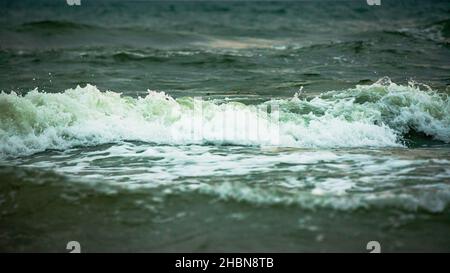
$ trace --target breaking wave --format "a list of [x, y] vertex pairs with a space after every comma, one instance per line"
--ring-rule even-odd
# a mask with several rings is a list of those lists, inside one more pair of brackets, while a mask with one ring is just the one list
[[325, 148], [342, 147], [392, 147], [405, 145], [404, 135], [412, 131], [421, 133], [439, 141], [450, 142], [450, 102], [447, 96], [416, 84], [398, 85], [385, 78], [372, 85], [359, 85], [352, 89], [326, 92], [311, 98], [296, 95], [291, 99], [273, 100], [257, 105], [249, 105], [227, 101], [201, 101], [191, 97], [173, 98], [162, 92], [149, 91], [146, 97], [132, 98], [110, 91], [102, 92], [92, 85], [65, 90], [61, 93], [45, 93], [35, 89], [22, 96], [13, 92], [0, 94], [0, 155], [5, 156], [20, 156], [50, 149], [64, 149], [76, 146], [87, 146], [126, 140], [175, 145], [185, 144], [273, 145], [287, 147]]

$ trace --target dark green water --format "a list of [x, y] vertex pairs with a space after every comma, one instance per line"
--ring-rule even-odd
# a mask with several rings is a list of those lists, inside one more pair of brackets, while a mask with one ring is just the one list
[[365, 1], [236, 2], [232, 1], [176, 2], [138, 1], [82, 1], [81, 6], [71, 7], [62, 1], [0, 1], [0, 183], [0, 251], [17, 252], [43, 251], [64, 252], [68, 241], [79, 241], [83, 252], [112, 251], [181, 251], [332, 252], [343, 251], [366, 252], [367, 241], [379, 241], [383, 252], [450, 251], [450, 65], [450, 5], [448, 1], [382, 1], [382, 6], [368, 6]]

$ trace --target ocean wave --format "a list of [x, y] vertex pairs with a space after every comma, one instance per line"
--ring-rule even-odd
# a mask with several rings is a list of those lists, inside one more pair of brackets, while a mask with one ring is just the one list
[[203, 184], [196, 186], [180, 186], [179, 189], [169, 194], [175, 194], [178, 192], [194, 191], [203, 194], [213, 196], [226, 201], [235, 201], [248, 203], [256, 205], [273, 205], [298, 206], [304, 209], [312, 210], [328, 208], [345, 211], [362, 209], [377, 208], [395, 208], [408, 211], [424, 211], [434, 213], [444, 212], [449, 207], [450, 201], [450, 188], [448, 184], [419, 185], [412, 188], [408, 192], [396, 191], [386, 191], [358, 194], [346, 194], [342, 187], [349, 186], [348, 182], [344, 182], [343, 186], [339, 186], [337, 190], [343, 190], [343, 193], [329, 192], [323, 193], [319, 187], [315, 188], [310, 192], [306, 191], [302, 192], [296, 191], [292, 195], [285, 189], [267, 189], [259, 187], [252, 187], [239, 183], [230, 183], [226, 182], [218, 185]]
[[386, 33], [423, 40], [427, 40], [448, 45], [450, 42], [450, 21], [449, 19], [443, 20], [432, 23], [425, 26], [409, 28], [403, 28], [396, 30], [383, 31]]
[[312, 98], [303, 98], [297, 95], [290, 99], [272, 100], [256, 106], [224, 101], [203, 101], [190, 97], [174, 99], [163, 92], [150, 91], [146, 97], [132, 98], [110, 91], [102, 92], [92, 85], [65, 90], [61, 93], [46, 93], [33, 90], [22, 96], [13, 92], [0, 94], [0, 153], [4, 156], [21, 156], [49, 149], [65, 149], [69, 147], [94, 145], [125, 140], [132, 140], [173, 145], [188, 144], [272, 145], [286, 147], [328, 148], [341, 147], [395, 147], [404, 145], [404, 135], [412, 131], [419, 132], [439, 141], [450, 142], [450, 102], [447, 95], [412, 84], [407, 86], [398, 85], [385, 79], [371, 85], [359, 85], [352, 89], [326, 92]]
[[41, 21], [37, 21], [24, 23], [20, 25], [17, 29], [19, 31], [32, 31], [43, 30], [47, 32], [49, 31], [53, 31], [57, 32], [62, 31], [77, 30], [84, 29], [88, 29], [99, 28], [92, 25], [91, 25], [80, 23], [65, 21], [48, 20], [45, 20]]
[[450, 178], [448, 149], [418, 149], [413, 151], [401, 148], [378, 150], [338, 149], [332, 150], [263, 148], [251, 147], [235, 147], [231, 148], [194, 145], [184, 146], [150, 145], [143, 143], [124, 142], [119, 144], [110, 144], [80, 151], [76, 149], [62, 152], [53, 151], [53, 155], [39, 154], [31, 158], [21, 158], [9, 161], [6, 166], [22, 166], [21, 170], [38, 170], [51, 176], [55, 174], [64, 176], [63, 180], [90, 186], [101, 192], [116, 193], [123, 192], [127, 194], [131, 192], [150, 194], [157, 203], [174, 198], [201, 195], [215, 200], [233, 203], [238, 202], [254, 206], [283, 207], [289, 206], [305, 210], [313, 210], [330, 209], [340, 211], [371, 210], [399, 210], [432, 213], [441, 213], [450, 208]]

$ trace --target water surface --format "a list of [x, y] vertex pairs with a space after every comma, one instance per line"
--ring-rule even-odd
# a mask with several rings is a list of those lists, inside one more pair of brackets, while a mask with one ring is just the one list
[[366, 252], [367, 241], [380, 241], [383, 251], [450, 251], [450, 102], [449, 98], [450, 70], [450, 4], [446, 1], [384, 1], [380, 7], [368, 6], [365, 1], [232, 2], [84, 1], [80, 7], [70, 7], [63, 1], [2, 1], [0, 8], [0, 181], [0, 251], [40, 251], [63, 252], [68, 241], [79, 241], [84, 252], [111, 251], [189, 251], [325, 252], [346, 251]]

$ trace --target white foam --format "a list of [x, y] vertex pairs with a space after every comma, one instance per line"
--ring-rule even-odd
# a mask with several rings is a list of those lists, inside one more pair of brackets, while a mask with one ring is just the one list
[[[271, 101], [257, 106], [232, 102], [216, 103], [209, 101], [198, 102], [195, 98], [181, 98], [176, 100], [162, 92], [150, 91], [145, 98], [132, 98], [110, 91], [102, 92], [92, 85], [67, 90], [62, 93], [46, 93], [33, 90], [23, 96], [13, 93], [0, 93], [1, 114], [0, 119], [0, 153], [4, 156], [17, 156], [29, 154], [47, 149], [65, 149], [76, 146], [85, 146], [125, 140], [133, 140], [173, 145], [188, 144], [222, 143], [241, 145], [272, 145], [284, 147], [304, 147], [319, 148], [342, 147], [387, 147], [402, 146], [401, 135], [412, 129], [424, 133], [444, 142], [450, 142], [450, 103], [447, 97], [432, 91], [423, 91], [415, 86], [403, 86], [392, 83], [378, 83], [368, 86], [358, 86], [354, 89], [328, 92], [309, 100], [296, 97], [286, 100]], [[270, 104], [278, 106], [268, 116], [263, 110]]]

